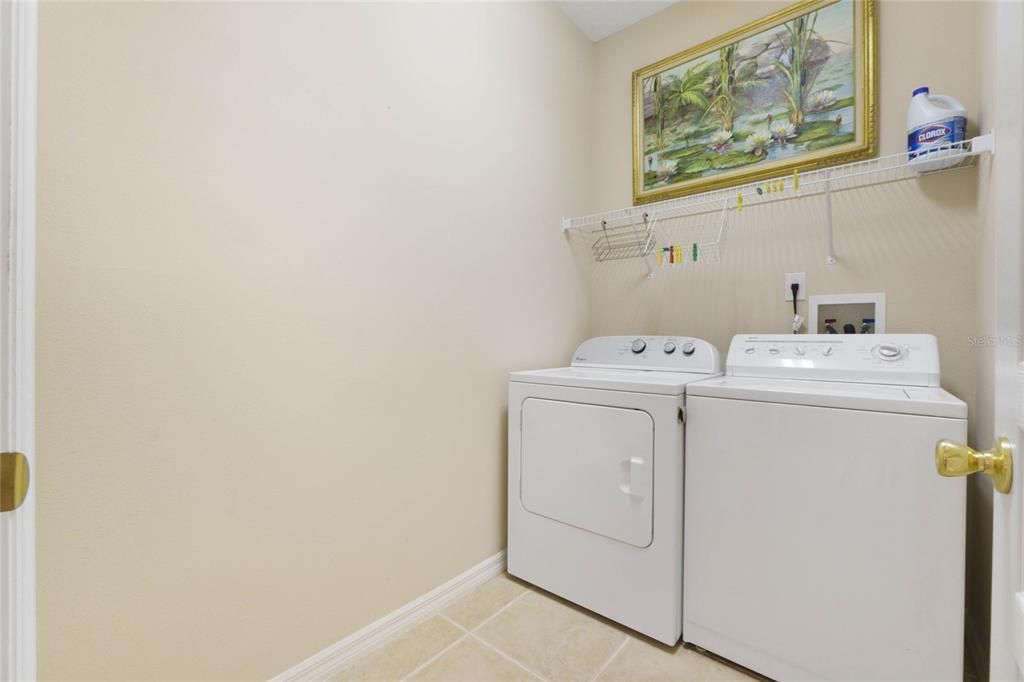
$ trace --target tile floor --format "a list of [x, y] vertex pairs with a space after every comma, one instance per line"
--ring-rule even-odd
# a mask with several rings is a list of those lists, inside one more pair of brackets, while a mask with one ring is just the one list
[[563, 682], [730, 681], [749, 681], [758, 677], [685, 646], [666, 647], [540, 590], [503, 575], [489, 581], [436, 616], [426, 620], [394, 640], [356, 660], [335, 679], [341, 681], [438, 680], [448, 682], [536, 681]]

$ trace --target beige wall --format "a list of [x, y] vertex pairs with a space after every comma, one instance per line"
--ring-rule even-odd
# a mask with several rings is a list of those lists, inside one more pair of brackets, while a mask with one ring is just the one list
[[[970, 403], [974, 400], [975, 355], [967, 340], [974, 322], [976, 198], [975, 170], [841, 193], [834, 197], [835, 238], [839, 264], [827, 266], [822, 197], [749, 209], [733, 217], [723, 264], [661, 271], [649, 281], [640, 262], [625, 261], [593, 268], [592, 327], [593, 334], [652, 333], [693, 335], [708, 338], [726, 352], [731, 337], [739, 332], [789, 333], [793, 308], [783, 300], [785, 272], [806, 272], [809, 294], [886, 292], [888, 332], [931, 332], [939, 337], [945, 386]], [[598, 43], [594, 77], [595, 107], [593, 165], [595, 173], [592, 209], [597, 211], [631, 204], [630, 93], [631, 71], [785, 6], [788, 2], [682, 2]], [[908, 3], [883, 1], [878, 8], [880, 145], [883, 155], [906, 149], [905, 116], [912, 88], [925, 83], [935, 92], [955, 95], [973, 112], [977, 112], [979, 67], [975, 54], [978, 7], [971, 3]], [[695, 231], [714, 216], [675, 222], [664, 234], [667, 243], [689, 243]]]
[[[558, 217], [630, 204], [629, 90], [631, 71], [788, 3], [684, 2], [592, 46], [550, 5], [43, 4], [40, 29], [39, 454], [40, 672], [47, 679], [266, 678], [486, 558], [504, 545], [504, 374], [510, 368], [559, 364], [588, 334], [683, 333], [706, 337], [724, 349], [737, 331], [788, 331], [792, 308], [782, 300], [782, 273], [806, 271], [810, 293], [887, 292], [889, 331], [927, 331], [939, 335], [946, 386], [975, 407], [975, 350], [977, 174], [974, 170], [836, 195], [837, 266], [826, 266], [822, 203], [816, 199], [751, 209], [735, 220], [723, 264], [644, 276], [636, 261], [588, 267], [586, 253], [572, 254], [554, 226]], [[960, 98], [973, 113], [979, 109], [983, 10], [971, 3], [884, 3], [879, 7], [881, 152], [902, 150], [909, 91], [920, 83]], [[668, 240], [685, 241], [694, 224], [675, 227]]]
[[39, 647], [41, 677], [49, 679], [254, 679], [270, 677], [457, 574], [504, 547], [505, 377], [509, 369], [562, 363], [588, 329], [587, 274], [566, 249], [557, 218], [586, 209], [591, 46], [552, 5], [152, 4], [45, 4], [41, 7], [39, 170]]
[[[724, 353], [734, 333], [790, 331], [792, 305], [783, 301], [783, 273], [806, 272], [809, 294], [886, 292], [888, 332], [930, 332], [939, 338], [944, 386], [969, 403], [973, 433], [978, 415], [976, 375], [982, 352], [969, 339], [986, 332], [975, 317], [979, 298], [979, 264], [978, 187], [985, 188], [985, 162], [980, 171], [970, 170], [841, 193], [834, 197], [835, 235], [839, 264], [826, 265], [823, 202], [821, 197], [748, 209], [734, 217], [723, 264], [661, 271], [650, 281], [639, 261], [603, 264], [592, 269], [592, 334], [652, 333], [697, 335], [713, 341]], [[889, 154], [906, 149], [905, 115], [913, 87], [929, 84], [933, 92], [956, 95], [970, 110], [969, 135], [988, 127], [981, 96], [992, 28], [982, 20], [987, 3], [952, 2], [927, 3], [882, 1], [878, 8], [880, 153]], [[682, 2], [597, 44], [594, 79], [595, 109], [593, 165], [595, 172], [592, 211], [627, 205], [631, 202], [630, 75], [636, 69], [789, 4], [785, 2]], [[968, 619], [979, 648], [987, 647], [990, 534], [990, 484], [972, 480], [969, 499]], [[688, 243], [698, 224], [694, 219], [667, 231], [667, 243]]]

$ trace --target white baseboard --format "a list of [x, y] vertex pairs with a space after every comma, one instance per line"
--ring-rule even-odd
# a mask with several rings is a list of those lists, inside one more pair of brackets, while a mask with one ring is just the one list
[[408, 603], [274, 677], [270, 682], [286, 682], [296, 680], [323, 680], [341, 672], [353, 659], [393, 638], [418, 623], [441, 611], [447, 606], [483, 583], [503, 572], [506, 566], [506, 551], [502, 550], [429, 592]]

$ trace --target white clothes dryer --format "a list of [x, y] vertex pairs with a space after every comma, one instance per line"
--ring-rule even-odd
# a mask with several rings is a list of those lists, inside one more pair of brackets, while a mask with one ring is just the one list
[[511, 373], [509, 387], [508, 566], [509, 573], [662, 642], [674, 644], [679, 640], [682, 614], [683, 484], [685, 394], [688, 383], [720, 374], [720, 353], [708, 342], [688, 337], [618, 337], [591, 338], [577, 349], [570, 367]]
[[684, 639], [776, 680], [962, 680], [965, 572], [965, 480], [941, 478], [935, 470], [935, 445], [941, 438], [965, 442], [967, 405], [941, 388], [937, 340], [931, 335], [736, 335], [728, 352], [726, 376], [689, 386], [687, 401], [691, 423], [686, 433]]

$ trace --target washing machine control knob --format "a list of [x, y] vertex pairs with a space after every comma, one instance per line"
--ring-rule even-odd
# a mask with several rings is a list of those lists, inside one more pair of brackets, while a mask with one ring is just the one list
[[686, 342], [682, 347], [683, 354], [688, 356], [692, 355], [695, 351], [695, 345], [691, 342]]
[[633, 341], [631, 345], [631, 349], [633, 353], [638, 354], [643, 352], [646, 348], [647, 344], [643, 339], [638, 338]]
[[794, 347], [794, 352], [798, 355], [802, 356], [806, 354], [806, 349], [802, 346], [798, 345]]
[[882, 359], [889, 360], [898, 360], [902, 355], [902, 350], [898, 345], [892, 344], [882, 344], [877, 347], [877, 353]]
[[670, 354], [674, 353], [676, 349], [676, 343], [669, 341], [664, 344], [663, 350], [666, 354]]
[[822, 350], [822, 355], [826, 357], [830, 356], [833, 354], [834, 350], [832, 346], [827, 346]]
[[747, 355], [751, 355], [755, 353], [755, 347], [751, 346], [747, 346], [744, 351]]
[[769, 354], [773, 355], [777, 355], [780, 353], [780, 349], [777, 347], [773, 346], [768, 349]]

